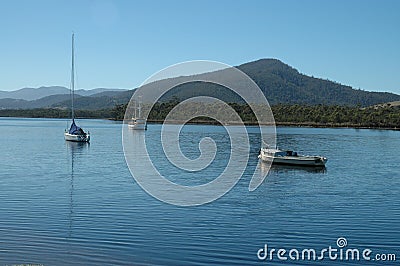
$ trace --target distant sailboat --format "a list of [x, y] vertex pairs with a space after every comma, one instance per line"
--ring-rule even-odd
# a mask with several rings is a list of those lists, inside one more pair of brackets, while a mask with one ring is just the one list
[[74, 68], [74, 34], [72, 34], [72, 59], [71, 80], [71, 115], [72, 123], [69, 129], [66, 129], [64, 135], [66, 141], [85, 142], [89, 142], [90, 140], [90, 136], [89, 132], [85, 133], [83, 129], [77, 126], [75, 122], [74, 107], [74, 89], [75, 85], [74, 74], [75, 69]]
[[142, 118], [141, 109], [141, 104], [142, 104], [140, 100], [138, 101], [135, 100], [134, 115], [132, 118], [132, 121], [129, 122], [128, 125], [129, 128], [135, 130], [147, 130], [147, 120], [144, 118]]

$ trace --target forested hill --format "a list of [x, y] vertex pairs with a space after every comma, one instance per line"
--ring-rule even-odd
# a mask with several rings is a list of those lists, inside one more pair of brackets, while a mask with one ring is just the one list
[[[311, 77], [303, 74], [286, 64], [276, 59], [263, 59], [243, 64], [237, 67], [255, 81], [266, 96], [271, 105], [282, 104], [321, 105], [361, 106], [365, 107], [381, 103], [391, 102], [400, 100], [400, 96], [392, 93], [380, 92], [370, 92], [352, 88], [339, 83], [323, 79]], [[163, 101], [168, 101], [175, 97], [181, 100], [196, 96], [204, 95], [217, 97], [226, 102], [240, 102], [239, 97], [221, 86], [203, 82], [193, 82], [180, 85], [169, 92], [163, 97]], [[218, 74], [223, 75], [224, 69], [216, 72], [201, 74], [195, 76], [206, 79]], [[167, 86], [171, 79], [156, 81], [160, 87]], [[184, 82], [187, 77], [178, 77], [180, 82]]]
[[263, 59], [241, 65], [237, 67], [251, 77], [265, 93], [270, 104], [305, 104], [314, 105], [318, 104], [329, 105], [347, 105], [354, 106], [359, 105], [364, 106], [368, 106], [376, 104], [400, 100], [400, 96], [392, 93], [376, 92], [371, 92], [353, 89], [349, 86], [342, 85], [336, 82], [308, 76], [300, 73], [295, 69], [284, 63], [276, 59]]

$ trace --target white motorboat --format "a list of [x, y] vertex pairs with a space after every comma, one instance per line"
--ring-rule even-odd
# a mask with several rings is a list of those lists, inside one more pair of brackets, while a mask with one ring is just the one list
[[136, 101], [135, 100], [134, 116], [133, 116], [131, 121], [128, 122], [128, 126], [130, 129], [137, 130], [147, 130], [147, 120], [144, 118], [142, 118], [141, 109], [141, 101], [138, 102]]
[[74, 68], [74, 34], [72, 34], [72, 59], [71, 80], [71, 116], [72, 122], [70, 128], [65, 130], [64, 135], [64, 137], [66, 141], [82, 142], [89, 142], [90, 140], [90, 134], [88, 131], [87, 133], [81, 128], [77, 126], [75, 122], [74, 107], [74, 73], [75, 69]]
[[284, 151], [267, 147], [261, 149], [259, 157], [262, 161], [272, 162], [274, 164], [296, 165], [299, 166], [325, 166], [328, 159], [321, 156], [317, 156], [301, 155], [294, 151], [288, 150]]

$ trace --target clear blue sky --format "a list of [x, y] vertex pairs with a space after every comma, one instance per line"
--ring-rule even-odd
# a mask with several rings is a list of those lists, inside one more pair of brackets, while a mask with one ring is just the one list
[[14, 90], [24, 87], [34, 87], [53, 85], [68, 86], [70, 66], [70, 39], [72, 31], [76, 33], [77, 87], [87, 89], [96, 87], [131, 88], [138, 86], [153, 73], [169, 65], [189, 60], [213, 60], [232, 65], [237, 65], [262, 58], [277, 58], [306, 74], [328, 79], [367, 90], [396, 92], [400, 95], [400, 0], [327, 0], [225, 1], [221, 0], [181, 1], [152, 1], [106, 0], [102, 1], [80, 0], [65, 1], [46, 0], [0, 0], [0, 59], [0, 90]]

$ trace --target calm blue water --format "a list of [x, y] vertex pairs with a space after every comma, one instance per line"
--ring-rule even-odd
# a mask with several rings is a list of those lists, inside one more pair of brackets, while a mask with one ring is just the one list
[[[256, 167], [259, 141], [256, 128], [249, 128], [250, 138], [253, 144], [248, 170], [233, 190], [218, 200], [207, 205], [185, 208], [165, 204], [146, 194], [132, 178], [125, 162], [121, 141], [121, 124], [102, 120], [82, 120], [78, 123], [92, 133], [92, 142], [89, 146], [66, 143], [63, 139], [63, 131], [67, 124], [67, 120], [45, 119], [20, 119], [0, 118], [0, 265], [23, 263], [40, 263], [46, 265], [215, 265], [275, 265], [282, 264], [276, 257], [273, 261], [259, 261], [256, 252], [266, 244], [272, 248], [299, 249], [308, 248], [319, 249], [336, 246], [336, 238], [343, 237], [347, 238], [349, 248], [370, 248], [374, 253], [395, 253], [400, 261], [400, 131], [340, 129], [278, 128], [278, 143], [281, 148], [292, 148], [303, 153], [324, 155], [329, 158], [326, 170], [318, 170], [281, 167], [272, 169], [264, 183], [256, 191], [248, 192], [251, 171]], [[221, 126], [192, 126], [185, 127], [181, 144], [188, 157], [197, 155], [189, 152], [197, 148], [196, 136], [210, 136], [215, 138], [221, 153], [210, 169], [220, 169], [226, 161], [226, 133]], [[205, 180], [193, 180], [183, 174], [175, 175], [176, 169], [163, 163], [162, 172], [184, 183], [189, 179], [191, 184], [201, 184]], [[360, 262], [330, 261], [326, 258], [318, 264], [368, 264], [364, 261]], [[160, 125], [149, 125], [149, 136], [160, 130]], [[306, 261], [294, 261], [296, 265], [311, 263]], [[156, 149], [157, 137], [149, 149]], [[391, 265], [395, 262], [388, 262], [383, 265]]]

